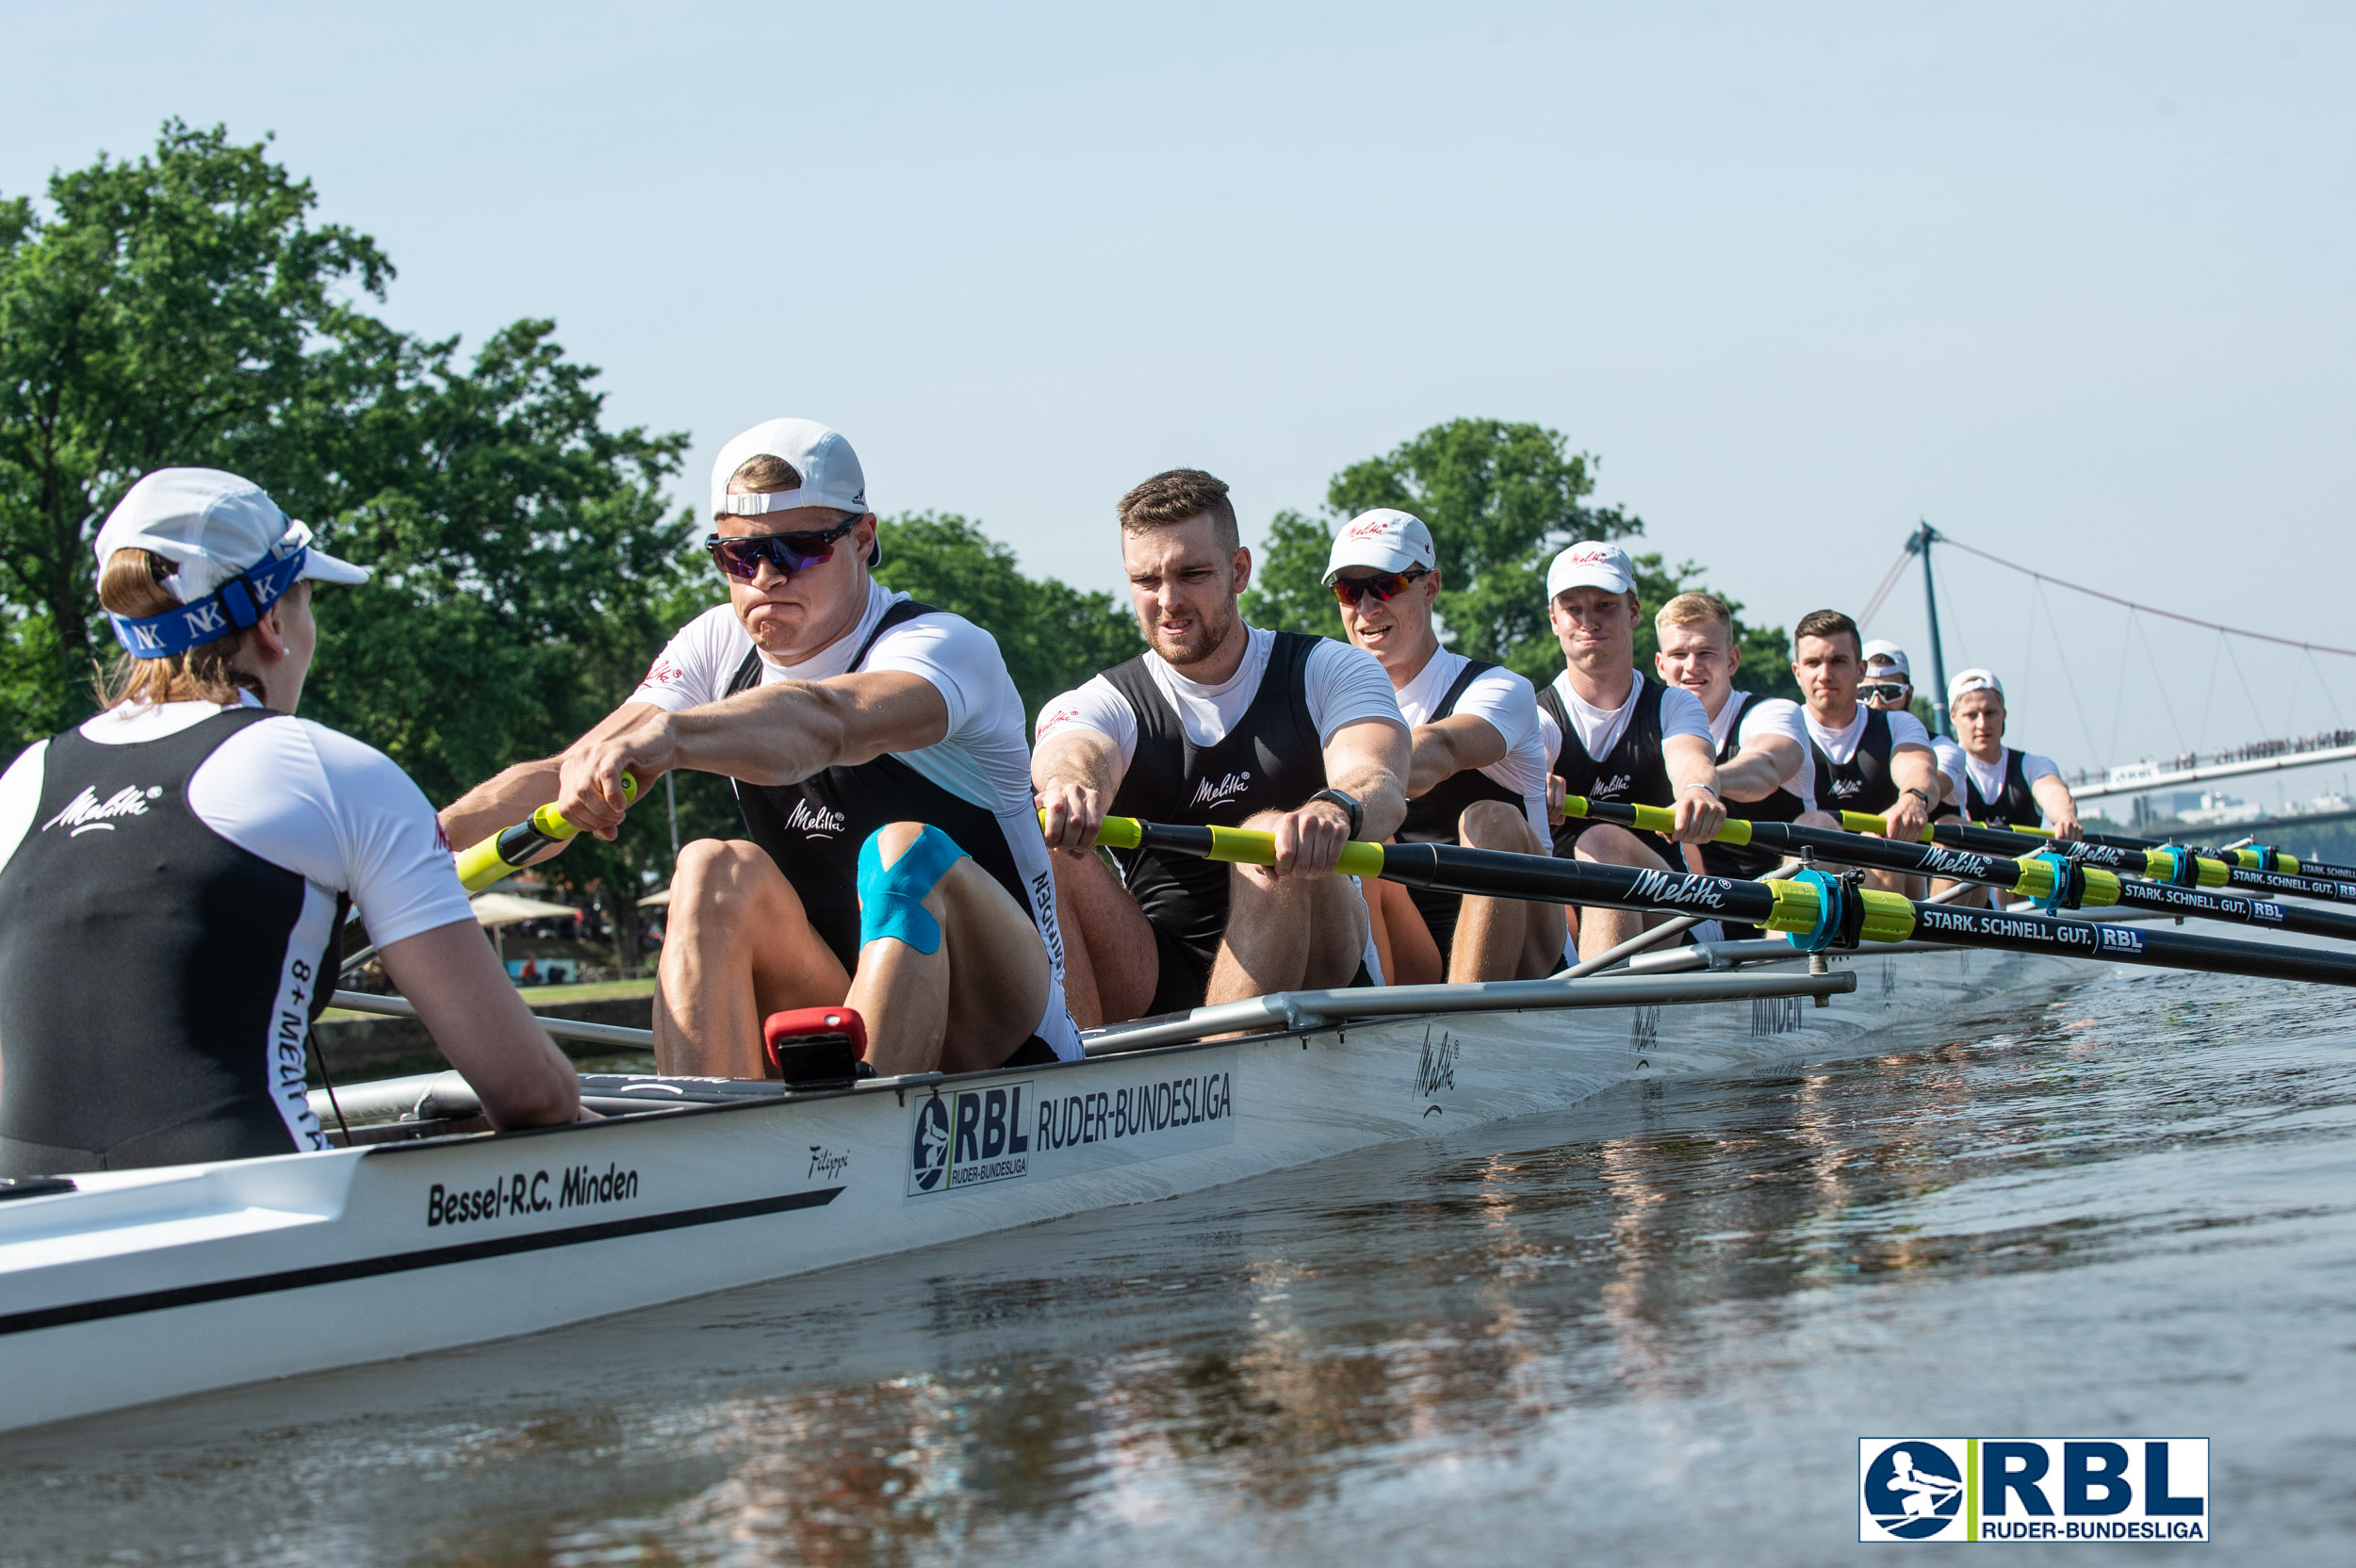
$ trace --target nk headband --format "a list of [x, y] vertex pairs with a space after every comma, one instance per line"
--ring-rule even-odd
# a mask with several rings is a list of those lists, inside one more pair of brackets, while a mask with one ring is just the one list
[[282, 559], [267, 559], [204, 599], [152, 617], [109, 616], [119, 642], [129, 653], [141, 658], [170, 657], [254, 626], [300, 576], [307, 557], [307, 546]]

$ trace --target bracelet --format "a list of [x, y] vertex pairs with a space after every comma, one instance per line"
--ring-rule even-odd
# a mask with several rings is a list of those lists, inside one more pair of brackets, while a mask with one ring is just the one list
[[1681, 787], [1688, 790], [1697, 789], [1707, 791], [1716, 799], [1719, 795], [1719, 792], [1714, 784], [1702, 781], [1693, 781]]

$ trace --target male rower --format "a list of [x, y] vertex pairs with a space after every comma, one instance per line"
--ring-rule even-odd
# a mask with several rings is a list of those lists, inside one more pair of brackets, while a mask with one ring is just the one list
[[569, 822], [610, 838], [625, 812], [624, 774], [644, 788], [671, 768], [695, 768], [734, 779], [747, 839], [693, 841], [679, 856], [658, 981], [656, 1059], [663, 1072], [752, 1078], [766, 1076], [761, 1021], [777, 1011], [848, 1004], [863, 1021], [875, 1072], [968, 1071], [1079, 1055], [1078, 1037], [1063, 1004], [1051, 874], [1032, 815], [1023, 705], [992, 638], [972, 623], [874, 582], [876, 528], [858, 458], [843, 435], [809, 420], [782, 417], [751, 428], [724, 446], [712, 470], [710, 553], [729, 597], [680, 629], [629, 700], [560, 756], [511, 768], [443, 813], [452, 840], [467, 843], [554, 799]]
[[[1550, 804], [1559, 808], [1561, 795], [1665, 808], [1675, 814], [1669, 840], [1591, 819], [1568, 818], [1554, 828], [1555, 854], [1598, 863], [1669, 871], [1669, 844], [1708, 844], [1725, 821], [1709, 716], [1693, 692], [1640, 677], [1634, 667], [1634, 629], [1641, 608], [1632, 564], [1623, 550], [1606, 542], [1582, 542], [1563, 549], [1549, 565], [1546, 584], [1550, 622], [1565, 657], [1566, 670], [1537, 695], [1551, 773]], [[1666, 917], [1606, 908], [1586, 908], [1577, 916], [1577, 946], [1582, 959], [1604, 952]]]
[[[1174, 469], [1141, 482], [1119, 502], [1123, 564], [1148, 651], [1048, 703], [1039, 717], [1033, 776], [1062, 903], [1074, 1015], [1091, 1025], [1290, 989], [1339, 988], [1367, 974], [1370, 947], [1366, 905], [1354, 879], [1330, 875], [1348, 841], [1388, 838], [1404, 818], [1410, 733], [1383, 666], [1367, 652], [1330, 639], [1250, 628], [1235, 608], [1252, 572], [1225, 483], [1199, 469]], [[1106, 813], [1171, 824], [1250, 827], [1273, 834], [1274, 865], [1250, 868], [1148, 850], [1116, 851], [1120, 878], [1093, 852]]]
[[[1412, 734], [1406, 818], [1394, 836], [1401, 842], [1432, 842], [1537, 855], [1551, 853], [1546, 819], [1546, 765], [1532, 684], [1513, 671], [1446, 649], [1438, 642], [1433, 608], [1444, 582], [1432, 535], [1423, 521], [1404, 512], [1380, 508], [1350, 520], [1333, 541], [1324, 580], [1339, 600], [1342, 623], [1351, 644], [1371, 653], [1388, 677]], [[1564, 946], [1565, 923], [1562, 906], [1435, 891], [1379, 881], [1367, 886], [1386, 980], [1394, 984], [1537, 978], [1552, 972]]]
[[2051, 759], [2005, 747], [2006, 705], [2001, 681], [1991, 671], [1974, 668], [1960, 672], [1949, 684], [1949, 708], [1967, 760], [1967, 812], [1972, 821], [2002, 826], [2031, 826], [2039, 816], [2058, 839], [2080, 838], [2082, 830], [2074, 798]]
[[[1730, 608], [1711, 593], [1688, 591], [1670, 599], [1656, 615], [1656, 668], [1663, 683], [1698, 697], [1709, 720], [1716, 756], [1718, 789], [1730, 818], [1838, 828], [1838, 820], [1817, 808], [1814, 751], [1799, 705], [1784, 698], [1758, 695], [1733, 687], [1738, 663]], [[1784, 857], [1773, 848], [1710, 842], [1686, 847], [1688, 864], [1714, 875], [1753, 879], [1778, 865]]]
[[[1885, 835], [1893, 841], [1915, 843], [1945, 790], [1925, 728], [1909, 712], [1874, 710], [1859, 702], [1858, 690], [1863, 675], [1862, 641], [1854, 619], [1826, 608], [1806, 613], [1794, 629], [1793, 675], [1805, 694], [1804, 721], [1817, 753], [1818, 798], [1826, 809], [1882, 815]], [[1902, 873], [1869, 871], [1868, 886], [1917, 896], [1916, 879]]]
[[[1859, 697], [1869, 708], [1888, 711], [1911, 713], [1915, 694], [1908, 656], [1901, 646], [1885, 639], [1863, 644], [1864, 677], [1859, 685]], [[1932, 824], [1962, 821], [1966, 787], [1964, 751], [1954, 739], [1925, 729], [1936, 759], [1942, 785], [1942, 798], [1930, 814]]]

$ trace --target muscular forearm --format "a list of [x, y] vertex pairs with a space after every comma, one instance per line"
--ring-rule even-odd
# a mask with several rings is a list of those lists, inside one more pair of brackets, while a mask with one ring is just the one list
[[560, 769], [559, 760], [552, 758], [516, 764], [473, 789], [438, 813], [441, 828], [452, 846], [463, 848], [525, 819], [538, 807], [557, 798]]
[[[1405, 818], [1407, 795], [1400, 780], [1401, 769], [1384, 759], [1360, 758], [1332, 776], [1332, 787], [1359, 800], [1363, 811], [1359, 838], [1367, 841], [1382, 841], [1395, 832]], [[1403, 754], [1407, 749], [1402, 736], [1399, 750]]]
[[1723, 798], [1745, 802], [1760, 801], [1781, 787], [1792, 775], [1780, 767], [1776, 759], [1761, 751], [1746, 750], [1716, 768], [1718, 790]]
[[672, 766], [696, 769], [767, 787], [793, 784], [837, 764], [854, 765], [873, 760], [883, 747], [856, 756], [849, 741], [855, 698], [842, 688], [809, 682], [783, 682], [662, 719]]
[[1426, 725], [1415, 731], [1405, 792], [1410, 797], [1420, 797], [1464, 767], [1455, 736], [1442, 727]]
[[1937, 765], [1935, 755], [1926, 749], [1906, 748], [1893, 755], [1890, 769], [1892, 778], [1901, 792], [1910, 789], [1919, 791], [1933, 806], [1940, 800], [1946, 786]]

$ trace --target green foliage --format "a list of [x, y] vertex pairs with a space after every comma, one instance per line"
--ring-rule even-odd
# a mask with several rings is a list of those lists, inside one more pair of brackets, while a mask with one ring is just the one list
[[1330, 558], [1333, 534], [1326, 524], [1288, 509], [1276, 514], [1268, 529], [1266, 546], [1253, 561], [1253, 585], [1240, 597], [1239, 610], [1251, 626], [1314, 635], [1342, 636], [1337, 601], [1321, 581]]
[[975, 523], [955, 514], [920, 513], [885, 520], [878, 527], [884, 560], [877, 580], [924, 602], [961, 614], [993, 635], [1031, 717], [1052, 697], [1143, 651], [1144, 644], [1133, 613], [1109, 594], [1082, 592], [1052, 578], [1034, 580], [1023, 575], [1010, 547], [986, 536]]
[[[663, 514], [686, 436], [606, 429], [595, 368], [567, 360], [546, 321], [522, 320], [494, 335], [464, 364], [455, 340], [422, 341], [360, 310], [354, 297], [381, 298], [393, 267], [367, 236], [308, 220], [316, 197], [266, 152], [170, 121], [152, 155], [55, 175], [42, 212], [22, 199], [0, 205], [0, 718], [18, 745], [86, 712], [92, 656], [113, 649], [95, 605], [90, 539], [115, 499], [143, 471], [176, 465], [221, 466], [254, 480], [333, 548], [378, 570], [373, 583], [319, 596], [321, 640], [303, 710], [387, 751], [436, 799], [447, 799], [502, 766], [564, 744], [625, 694], [710, 574], [688, 553], [691, 521]], [[618, 844], [585, 843], [550, 866], [557, 878], [627, 904], [646, 869], [668, 862], [668, 832], [660, 811], [637, 813]]]
[[[1330, 483], [1326, 510], [1336, 522], [1376, 507], [1394, 507], [1420, 517], [1432, 529], [1445, 588], [1437, 604], [1445, 641], [1457, 651], [1506, 664], [1543, 685], [1562, 669], [1562, 658], [1546, 616], [1546, 568], [1562, 547], [1581, 539], [1627, 539], [1643, 534], [1643, 521], [1619, 509], [1589, 506], [1595, 459], [1569, 452], [1564, 436], [1537, 425], [1462, 418], [1426, 431], [1387, 454], [1348, 467]], [[1337, 609], [1321, 581], [1333, 536], [1329, 524], [1287, 510], [1273, 518], [1242, 610], [1253, 626], [1341, 636]], [[1783, 630], [1745, 625], [1736, 603], [1741, 688], [1796, 698]], [[1632, 555], [1645, 613], [1637, 629], [1637, 667], [1649, 672], [1658, 643], [1649, 614], [1677, 593], [1702, 586], [1695, 563], [1670, 567], [1660, 554]]]

